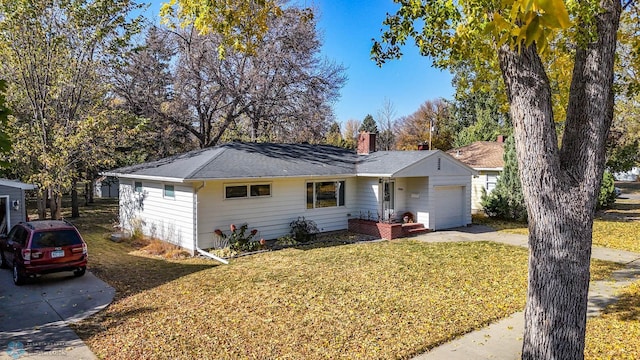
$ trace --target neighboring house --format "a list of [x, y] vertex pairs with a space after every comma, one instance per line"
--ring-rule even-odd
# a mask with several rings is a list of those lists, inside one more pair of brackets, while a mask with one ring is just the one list
[[119, 197], [119, 183], [117, 178], [105, 176], [101, 176], [100, 178], [96, 179], [94, 187], [94, 196], [101, 198], [106, 198]]
[[504, 146], [503, 137], [499, 137], [497, 142], [487, 141], [479, 141], [463, 147], [450, 150], [447, 153], [477, 171], [477, 174], [473, 176], [471, 194], [472, 199], [471, 204], [472, 213], [482, 211], [481, 199], [483, 192], [490, 193], [495, 187], [497, 179], [503, 170], [504, 164]]
[[113, 170], [103, 174], [118, 177], [120, 181], [120, 223], [123, 228], [130, 230], [135, 226], [140, 226], [145, 234], [179, 245], [193, 252], [214, 246], [214, 230], [219, 229], [228, 232], [230, 224], [248, 224], [250, 229], [258, 229], [260, 238], [275, 239], [290, 232], [289, 223], [299, 217], [314, 221], [322, 232], [348, 229], [348, 218], [396, 219], [406, 212], [411, 212], [416, 221], [433, 230], [463, 226], [471, 223], [470, 205], [472, 169], [442, 151], [375, 151], [375, 134], [362, 133], [359, 140], [358, 152], [326, 145], [255, 143], [232, 143], [194, 151], [157, 161]]
[[640, 169], [639, 167], [635, 167], [630, 170], [626, 172], [617, 173], [613, 174], [616, 181], [625, 181], [632, 182], [639, 181], [640, 179]]
[[38, 187], [34, 185], [24, 183], [17, 181], [5, 179], [0, 179], [0, 234], [7, 234], [13, 225], [27, 220], [26, 204], [25, 197], [25, 191], [30, 190], [34, 190]]

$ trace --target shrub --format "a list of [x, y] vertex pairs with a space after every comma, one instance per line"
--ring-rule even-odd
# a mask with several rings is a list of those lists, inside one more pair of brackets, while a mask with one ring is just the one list
[[136, 218], [131, 219], [130, 223], [132, 228], [131, 240], [136, 241], [142, 240], [144, 238], [143, 227], [144, 223], [141, 219], [136, 217]]
[[597, 205], [599, 209], [607, 208], [614, 204], [616, 199], [615, 187], [614, 178], [612, 174], [608, 172], [604, 172]]
[[297, 245], [298, 243], [294, 237], [290, 235], [285, 235], [287, 236], [283, 236], [277, 239], [276, 244], [282, 246], [286, 246]]
[[291, 222], [290, 225], [291, 230], [290, 234], [296, 241], [301, 242], [307, 242], [315, 239], [319, 230], [315, 222], [311, 220], [307, 220], [303, 217], [298, 217], [298, 219]]
[[260, 242], [252, 241], [253, 237], [257, 234], [258, 230], [254, 229], [247, 233], [248, 228], [248, 224], [245, 223], [238, 228], [233, 224], [230, 225], [231, 232], [227, 235], [217, 228], [214, 232], [220, 239], [228, 241], [229, 246], [232, 250], [237, 251], [241, 251], [245, 252], [257, 250], [260, 246]]

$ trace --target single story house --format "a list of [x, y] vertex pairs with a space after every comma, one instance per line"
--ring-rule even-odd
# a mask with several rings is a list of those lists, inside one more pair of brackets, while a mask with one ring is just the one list
[[297, 144], [254, 143], [235, 142], [198, 150], [152, 162], [112, 170], [103, 174], [119, 178], [120, 226], [127, 231], [138, 225], [145, 234], [173, 243], [193, 252], [212, 247], [216, 228], [227, 232], [231, 224], [248, 224], [250, 229], [258, 229], [260, 238], [275, 239], [289, 233], [289, 223], [299, 217], [314, 221], [322, 232], [348, 229], [348, 219], [363, 218], [391, 221], [410, 211], [416, 221], [433, 230], [470, 225], [471, 179], [474, 170], [442, 151], [375, 151], [375, 134], [361, 133], [357, 151], [325, 145]]
[[625, 172], [615, 173], [613, 175], [616, 181], [621, 181], [632, 182], [639, 181], [640, 179], [640, 167], [634, 167], [628, 171]]
[[4, 179], [0, 179], [0, 234], [7, 234], [13, 225], [27, 220], [27, 216], [25, 195], [25, 191], [30, 190], [34, 190], [38, 187], [34, 185], [28, 184], [13, 180]]
[[504, 139], [501, 135], [497, 141], [478, 141], [466, 146], [447, 151], [447, 153], [454, 157], [455, 159], [464, 163], [475, 170], [477, 174], [473, 175], [471, 190], [471, 207], [473, 214], [482, 211], [481, 198], [484, 192], [489, 193], [495, 188], [498, 177], [502, 173], [504, 165]]

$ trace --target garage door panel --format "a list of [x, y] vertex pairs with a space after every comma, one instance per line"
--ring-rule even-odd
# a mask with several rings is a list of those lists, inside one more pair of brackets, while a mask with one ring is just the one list
[[435, 219], [435, 229], [438, 230], [457, 227], [464, 226], [464, 186], [447, 186], [445, 187], [436, 187], [434, 193], [434, 199], [435, 205], [434, 209]]

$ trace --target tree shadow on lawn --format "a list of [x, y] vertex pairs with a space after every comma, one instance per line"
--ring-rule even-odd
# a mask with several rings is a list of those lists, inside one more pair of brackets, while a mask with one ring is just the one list
[[626, 198], [621, 198], [613, 205], [611, 209], [605, 210], [597, 217], [607, 220], [635, 220], [640, 218], [640, 201], [636, 202], [637, 201], [629, 202]]

